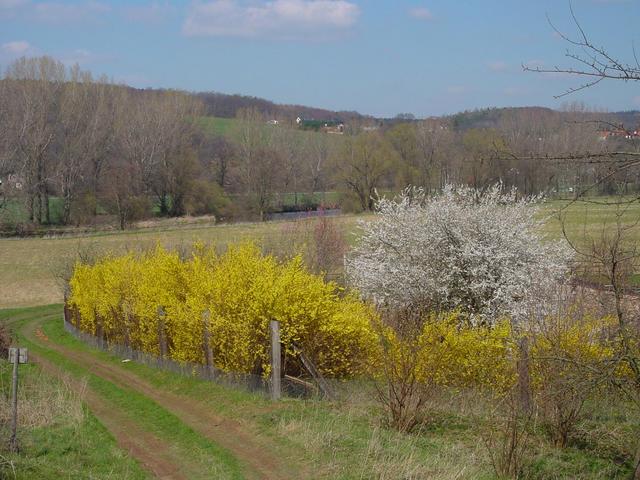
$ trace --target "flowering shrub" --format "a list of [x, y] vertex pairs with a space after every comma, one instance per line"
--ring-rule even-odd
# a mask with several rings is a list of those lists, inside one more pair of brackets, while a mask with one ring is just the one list
[[462, 186], [447, 186], [440, 196], [430, 197], [421, 189], [408, 189], [396, 200], [382, 199], [377, 202], [377, 219], [363, 224], [363, 234], [359, 245], [348, 259], [347, 272], [350, 281], [366, 297], [383, 306], [393, 308], [418, 308], [434, 311], [459, 311], [478, 323], [492, 323], [506, 315], [517, 321], [525, 317], [556, 284], [566, 271], [569, 255], [567, 247], [557, 242], [542, 242], [535, 206], [536, 198], [519, 199], [515, 190], [503, 193], [499, 184], [484, 191]]
[[515, 350], [510, 322], [504, 320], [491, 327], [485, 325], [475, 326], [460, 320], [458, 313], [446, 315], [437, 321], [426, 322], [419, 340], [421, 347], [419, 378], [431, 377], [436, 384], [457, 387], [481, 387], [503, 392], [512, 387], [516, 381], [513, 357]]
[[502, 394], [515, 384], [515, 368], [510, 324], [506, 321], [500, 322], [495, 327], [474, 325], [460, 319], [459, 313], [453, 313], [423, 316], [420, 312], [404, 311], [383, 312], [383, 318], [375, 324], [380, 337], [380, 352], [371, 374], [376, 380], [378, 399], [384, 408], [389, 425], [401, 431], [409, 431], [424, 418], [423, 414], [436, 394], [442, 387], [455, 388], [474, 388], [492, 390]]
[[615, 372], [617, 366], [614, 360], [614, 349], [610, 334], [616, 320], [612, 317], [597, 318], [586, 315], [575, 316], [568, 314], [545, 317], [538, 326], [531, 351], [531, 373], [534, 398], [542, 419], [555, 444], [560, 447], [565, 447], [582, 417], [586, 400], [611, 382], [614, 376], [625, 375], [624, 371]]
[[382, 343], [387, 349], [388, 360], [394, 363], [395, 355], [404, 356], [410, 349], [413, 353], [416, 381], [423, 384], [453, 387], [478, 387], [504, 391], [513, 386], [516, 381], [514, 363], [515, 345], [510, 322], [506, 320], [500, 321], [495, 326], [474, 325], [461, 319], [458, 311], [446, 314], [432, 315], [428, 317], [415, 335], [401, 335], [393, 328], [380, 326]]
[[[218, 256], [213, 250], [197, 245], [191, 258], [183, 262], [177, 253], [158, 248], [140, 256], [105, 257], [92, 266], [78, 264], [70, 281], [69, 306], [78, 310], [84, 330], [153, 354], [165, 354], [176, 360], [206, 363], [207, 353], [204, 341], [207, 336], [215, 366], [226, 371], [267, 374], [269, 370], [269, 320], [281, 321], [281, 339], [288, 358], [287, 370], [299, 368], [293, 344], [298, 345], [315, 360], [319, 369], [327, 375], [343, 377], [361, 374], [376, 348], [377, 338], [371, 327], [373, 310], [354, 296], [344, 292], [336, 285], [306, 271], [300, 258], [282, 263], [269, 256], [262, 256], [255, 246], [247, 244], [229, 248], [225, 254]], [[166, 352], [162, 352], [163, 341], [166, 345]], [[159, 315], [159, 306], [165, 312]]]

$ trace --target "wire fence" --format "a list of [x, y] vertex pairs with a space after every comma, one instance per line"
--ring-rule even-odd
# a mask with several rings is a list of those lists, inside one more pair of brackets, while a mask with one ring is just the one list
[[[175, 373], [182, 376], [191, 377], [212, 382], [222, 386], [254, 393], [265, 396], [271, 395], [271, 379], [258, 375], [251, 374], [226, 372], [212, 366], [188, 362], [179, 362], [174, 360], [153, 355], [119, 344], [109, 343], [104, 339], [81, 331], [64, 317], [64, 329], [75, 338], [92, 347], [110, 354], [122, 360], [131, 361], [154, 368]], [[311, 381], [285, 376], [280, 379], [282, 395], [293, 397], [301, 397], [305, 398], [316, 397], [320, 395], [319, 388]]]

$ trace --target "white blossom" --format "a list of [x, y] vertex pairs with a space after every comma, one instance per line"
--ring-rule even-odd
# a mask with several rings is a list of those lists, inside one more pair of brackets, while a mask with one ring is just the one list
[[498, 184], [482, 192], [466, 186], [447, 186], [440, 195], [431, 198], [420, 188], [407, 188], [396, 200], [382, 199], [377, 202], [377, 219], [361, 223], [363, 234], [359, 244], [346, 261], [347, 274], [350, 281], [363, 295], [378, 304], [393, 307], [420, 307], [438, 310], [460, 310], [467, 313], [473, 321], [491, 323], [500, 317], [508, 315], [515, 320], [523, 318], [566, 274], [570, 252], [563, 243], [542, 238], [541, 221], [536, 219], [540, 197], [518, 198], [516, 189], [503, 193], [502, 185]]

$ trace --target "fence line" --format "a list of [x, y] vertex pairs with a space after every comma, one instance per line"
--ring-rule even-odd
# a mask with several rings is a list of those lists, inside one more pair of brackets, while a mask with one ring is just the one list
[[[123, 360], [131, 360], [155, 368], [176, 373], [183, 376], [192, 377], [212, 382], [223, 386], [242, 390], [262, 395], [266, 397], [271, 394], [271, 380], [258, 375], [241, 373], [233, 373], [225, 372], [212, 365], [206, 365], [189, 362], [179, 362], [166, 357], [160, 357], [137, 350], [124, 345], [109, 343], [103, 338], [92, 335], [82, 331], [68, 321], [67, 314], [64, 318], [64, 329], [75, 338], [92, 347], [109, 353]], [[317, 391], [298, 379], [285, 377], [280, 378], [282, 395], [296, 397], [308, 397], [317, 395]]]

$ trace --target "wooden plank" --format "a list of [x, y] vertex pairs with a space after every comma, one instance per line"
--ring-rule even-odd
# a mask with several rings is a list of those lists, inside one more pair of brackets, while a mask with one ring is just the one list
[[324, 396], [330, 399], [336, 399], [335, 394], [329, 385], [316, 367], [312, 361], [298, 345], [294, 344], [293, 347], [295, 352], [300, 355], [300, 358], [304, 366], [314, 379], [318, 385]]
[[275, 402], [281, 398], [281, 354], [280, 331], [280, 322], [273, 320], [270, 321], [271, 343], [271, 397]]

